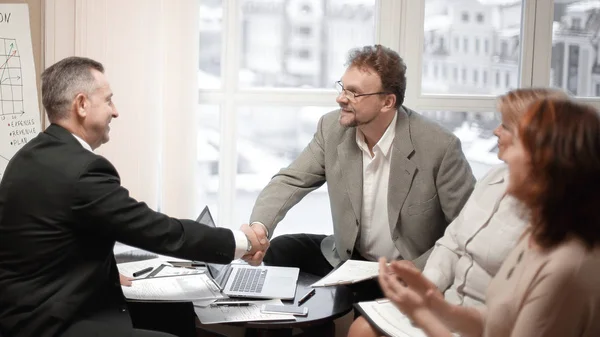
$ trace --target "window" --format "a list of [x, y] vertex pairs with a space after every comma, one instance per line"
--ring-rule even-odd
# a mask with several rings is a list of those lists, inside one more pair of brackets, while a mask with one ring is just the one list
[[485, 85], [487, 85], [487, 77], [488, 73], [485, 69], [482, 74], [483, 74], [482, 80], [482, 84]]
[[[257, 196], [273, 175], [296, 158], [313, 137], [319, 119], [323, 114], [336, 109], [334, 84], [343, 74], [348, 53], [353, 48], [375, 44], [375, 27], [376, 0], [342, 0], [316, 6], [321, 1], [241, 0], [200, 0], [204, 18], [200, 23], [200, 53], [199, 79], [212, 79], [211, 86], [201, 85], [198, 133], [198, 155], [197, 180], [201, 182], [198, 210], [208, 203], [220, 224], [237, 228], [243, 223], [247, 223]], [[333, 232], [328, 196], [325, 187], [311, 193], [290, 211], [274, 235], [304, 231], [315, 233], [329, 234]], [[207, 51], [211, 52], [212, 63], [205, 62]], [[222, 24], [236, 17], [235, 24]], [[225, 41], [224, 36], [234, 36]], [[236, 210], [227, 212], [218, 210]]]
[[222, 28], [222, 10], [220, 1], [201, 1], [200, 5], [199, 28], [199, 40], [202, 47], [202, 51], [199, 55], [199, 64], [198, 81], [200, 88], [215, 89], [221, 87], [221, 70]]
[[[375, 0], [367, 1], [361, 3], [345, 1], [334, 2], [325, 7], [308, 5], [314, 2], [272, 0], [268, 1], [241, 0], [228, 2], [240, 8], [239, 24], [241, 28], [239, 55], [239, 86], [244, 87], [311, 88], [330, 88], [332, 83], [339, 78], [345, 68], [344, 64], [348, 51], [353, 48], [374, 43], [375, 29], [374, 20]], [[296, 31], [303, 32], [296, 38], [289, 33]], [[307, 20], [312, 23], [307, 28]], [[297, 48], [298, 52], [289, 52]]]
[[[574, 95], [582, 97], [599, 97], [594, 84], [600, 76], [598, 37], [600, 33], [600, 7], [596, 1], [585, 0], [575, 2], [567, 1], [554, 1], [554, 31], [552, 37], [551, 65], [549, 82], [551, 86], [562, 88]], [[582, 38], [586, 35], [590, 38]]]
[[[453, 48], [443, 55], [438, 54], [428, 49], [424, 51], [421, 59], [424, 64], [436, 62], [453, 63], [462, 68], [477, 65], [478, 68], [511, 72], [511, 78], [520, 79], [520, 67], [521, 49], [518, 43], [521, 39], [523, 0], [483, 1], [474, 1], [478, 6], [470, 6], [468, 1], [438, 0], [414, 0], [418, 2], [424, 2], [425, 6], [423, 39], [427, 37], [432, 33], [442, 37], [453, 33]], [[500, 80], [497, 87], [491, 86], [481, 87], [482, 75], [478, 74], [478, 81], [471, 81], [472, 77], [469, 72], [468, 81], [464, 80], [460, 86], [452, 85], [441, 77], [421, 78], [421, 91], [422, 95], [433, 94], [438, 95], [442, 94], [491, 95], [499, 94]], [[444, 12], [441, 8], [449, 8], [453, 10]], [[481, 26], [485, 21], [486, 27]], [[489, 12], [490, 18], [486, 18]]]
[[595, 89], [596, 87], [596, 96], [600, 96], [600, 84], [596, 84]]
[[477, 22], [480, 23], [484, 23], [484, 15], [482, 13], [478, 13], [476, 17]]
[[296, 52], [296, 53], [299, 58], [304, 59], [309, 59], [310, 57], [310, 50], [306, 49], [301, 49]]
[[304, 36], [310, 36], [312, 33], [312, 28], [309, 26], [301, 26], [297, 28], [298, 34]]
[[433, 76], [436, 80], [437, 79], [439, 75], [438, 73], [439, 69], [437, 64], [434, 64], [433, 69]]
[[568, 64], [567, 90], [574, 95], [578, 95], [578, 86], [579, 78], [578, 74], [579, 68], [579, 55], [580, 47], [577, 45], [569, 45]]
[[508, 90], [509, 89], [511, 88], [510, 79], [510, 74], [511, 73], [507, 72], [505, 74], [505, 86]]
[[474, 69], [476, 70], [473, 70], [473, 83], [477, 85], [479, 81], [479, 74], [478, 70]]
[[462, 81], [465, 85], [467, 81], [467, 70], [468, 69], [464, 68], [462, 70], [462, 77], [461, 75]]
[[461, 14], [461, 18], [462, 22], [467, 23], [469, 22], [469, 14], [468, 12], [464, 12]]
[[454, 82], [458, 82], [458, 69], [459, 68], [455, 67], [453, 69], [453, 76]]
[[[237, 124], [244, 127], [238, 129], [237, 136], [237, 156], [238, 170], [236, 178], [235, 211], [236, 218], [234, 223], [239, 224], [247, 222], [253, 206], [259, 193], [266, 185], [274, 174], [291, 163], [309, 143], [315, 133], [318, 121], [323, 114], [336, 109], [334, 105], [327, 107], [308, 106], [302, 107], [282, 106], [239, 106], [237, 113]], [[285, 234], [280, 229], [293, 233], [301, 230], [309, 233], [328, 234], [333, 232], [329, 200], [326, 188], [320, 188], [306, 196], [300, 203], [293, 208], [283, 221], [284, 226], [277, 227], [277, 235]]]
[[496, 76], [495, 84], [498, 89], [500, 86], [500, 74], [497, 70], [496, 74], [495, 78]]

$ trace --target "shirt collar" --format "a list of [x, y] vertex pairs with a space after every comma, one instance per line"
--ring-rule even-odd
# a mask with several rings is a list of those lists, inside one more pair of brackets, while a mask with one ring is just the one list
[[86, 149], [91, 152], [93, 152], [93, 151], [90, 145], [82, 139], [76, 135], [74, 134], [72, 134], [79, 143]]
[[[398, 113], [396, 113], [393, 119], [389, 125], [379, 141], [373, 148], [379, 148], [383, 155], [387, 157], [392, 145], [395, 136], [396, 120], [397, 122]], [[356, 142], [359, 147], [364, 151], [369, 152], [368, 147], [364, 139], [364, 135], [357, 127], [356, 138]]]

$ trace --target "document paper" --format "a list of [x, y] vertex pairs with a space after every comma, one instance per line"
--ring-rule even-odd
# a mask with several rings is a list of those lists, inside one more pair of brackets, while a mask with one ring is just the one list
[[339, 267], [323, 278], [311, 285], [311, 287], [323, 287], [336, 285], [357, 283], [365, 280], [377, 277], [379, 272], [379, 262], [352, 260], [348, 260]]
[[294, 316], [289, 314], [269, 314], [260, 312], [262, 304], [283, 305], [282, 301], [277, 299], [274, 300], [263, 300], [253, 301], [247, 306], [231, 306], [223, 305], [202, 307], [194, 305], [194, 309], [197, 316], [201, 323], [206, 324], [228, 323], [235, 322], [266, 321], [297, 320]]
[[412, 325], [410, 319], [400, 312], [400, 311], [393, 303], [388, 300], [379, 301], [361, 302], [358, 304], [370, 321], [390, 336], [395, 337], [426, 337], [426, 334], [420, 329]]
[[212, 280], [205, 274], [197, 274], [195, 275], [189, 275], [173, 277], [166, 277], [143, 279], [135, 280], [130, 287], [122, 286], [123, 292], [126, 298], [130, 299], [139, 300], [166, 301], [192, 301], [197, 300], [223, 298], [224, 296]]

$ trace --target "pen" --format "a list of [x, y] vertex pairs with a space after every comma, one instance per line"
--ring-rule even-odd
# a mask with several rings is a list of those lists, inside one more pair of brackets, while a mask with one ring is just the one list
[[137, 277], [147, 273], [153, 270], [153, 267], [148, 267], [133, 273], [133, 277]]
[[299, 306], [305, 302], [313, 296], [315, 295], [316, 291], [317, 290], [313, 289], [311, 290], [301, 298], [300, 299], [298, 302], [298, 306]]
[[228, 302], [226, 303], [214, 303], [209, 306], [214, 307], [222, 307], [220, 306], [227, 307], [238, 307], [249, 306], [252, 304], [247, 302], [241, 303]]

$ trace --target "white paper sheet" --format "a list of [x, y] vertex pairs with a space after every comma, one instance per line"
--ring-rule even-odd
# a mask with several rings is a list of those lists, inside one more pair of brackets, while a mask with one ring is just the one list
[[382, 330], [392, 337], [426, 337], [426, 334], [420, 329], [412, 325], [409, 318], [400, 312], [400, 310], [395, 307], [395, 305], [387, 300], [379, 301], [362, 302], [358, 303], [366, 315]]
[[198, 306], [195, 301], [194, 310], [201, 323], [206, 324], [228, 323], [235, 322], [266, 321], [297, 320], [293, 315], [285, 314], [266, 314], [261, 312], [261, 306], [264, 304], [283, 305], [282, 300], [274, 300], [245, 301], [251, 303], [249, 306], [226, 306], [222, 305], [216, 306]]
[[321, 287], [345, 284], [351, 284], [377, 277], [379, 272], [379, 267], [378, 262], [353, 260], [347, 260], [338, 268], [318, 281], [311, 285], [311, 287]]
[[152, 271], [152, 275], [148, 276], [153, 278], [162, 277], [168, 277], [188, 275], [197, 274], [201, 274], [205, 273], [205, 269], [191, 268], [175, 267], [171, 266], [164, 262], [163, 265]]
[[204, 274], [199, 274], [195, 275], [188, 275], [184, 276], [141, 279], [135, 280], [130, 287], [122, 286], [123, 292], [126, 298], [137, 300], [172, 301], [190, 301], [221, 298], [224, 296], [210, 278]]

